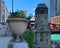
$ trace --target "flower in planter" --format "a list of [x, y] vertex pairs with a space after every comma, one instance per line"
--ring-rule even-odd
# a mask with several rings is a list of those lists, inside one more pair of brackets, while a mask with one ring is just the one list
[[26, 16], [26, 15], [25, 11], [21, 10], [18, 10], [12, 13], [10, 13], [10, 18], [25, 18]]

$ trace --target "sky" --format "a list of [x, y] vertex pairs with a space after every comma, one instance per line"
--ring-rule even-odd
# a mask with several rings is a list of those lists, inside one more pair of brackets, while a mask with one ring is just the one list
[[[37, 4], [41, 3], [45, 3], [49, 8], [49, 0], [14, 0], [14, 11], [18, 10], [16, 9], [22, 10], [26, 10], [28, 15], [31, 14], [33, 14], [34, 16], [36, 5], [37, 7]], [[12, 10], [12, 3], [11, 5], [12, 0], [4, 0], [8, 10], [10, 13]]]

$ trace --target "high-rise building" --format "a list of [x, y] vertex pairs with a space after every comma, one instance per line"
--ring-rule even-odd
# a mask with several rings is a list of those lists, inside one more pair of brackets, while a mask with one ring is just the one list
[[33, 48], [50, 48], [50, 40], [51, 42], [50, 37], [50, 30], [48, 24], [49, 23], [48, 18], [48, 9], [46, 5], [44, 4], [38, 4], [38, 5], [35, 10], [35, 25], [36, 29], [35, 36], [35, 41], [34, 39], [35, 43], [35, 47]]
[[0, 22], [6, 22], [7, 17], [8, 19], [9, 14], [8, 10], [5, 4], [4, 0], [0, 0]]
[[60, 0], [54, 0], [54, 5], [55, 11], [55, 15], [60, 15]]
[[50, 0], [50, 15], [51, 17], [60, 15], [60, 0]]
[[49, 4], [50, 2], [50, 7], [49, 5], [50, 9], [50, 17], [51, 17], [55, 16], [54, 11], [55, 13], [54, 6], [54, 0], [50, 0]]

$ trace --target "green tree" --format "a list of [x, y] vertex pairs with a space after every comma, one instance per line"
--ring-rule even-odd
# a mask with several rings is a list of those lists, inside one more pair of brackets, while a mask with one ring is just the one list
[[32, 48], [34, 43], [34, 31], [33, 33], [32, 29], [28, 29], [25, 34], [25, 39], [28, 44], [29, 48]]
[[25, 17], [29, 20], [34, 16], [31, 14], [30, 13], [28, 17]]

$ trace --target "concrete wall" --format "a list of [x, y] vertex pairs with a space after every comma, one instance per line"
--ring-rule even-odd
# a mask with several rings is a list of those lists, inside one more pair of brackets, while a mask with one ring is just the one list
[[8, 48], [8, 45], [10, 41], [12, 38], [13, 37], [0, 37], [0, 48]]

